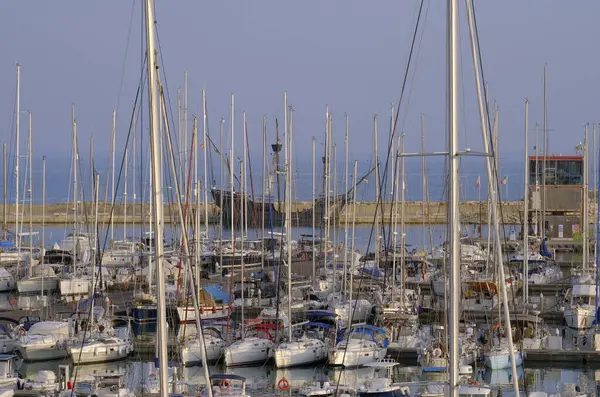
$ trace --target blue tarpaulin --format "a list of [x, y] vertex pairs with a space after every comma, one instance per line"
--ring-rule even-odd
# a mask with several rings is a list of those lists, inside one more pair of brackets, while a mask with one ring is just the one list
[[219, 301], [224, 303], [222, 304], [228, 304], [229, 302], [229, 293], [225, 292], [221, 290], [221, 286], [217, 284], [213, 284], [215, 285], [205, 286], [201, 288], [211, 295], [215, 301]]

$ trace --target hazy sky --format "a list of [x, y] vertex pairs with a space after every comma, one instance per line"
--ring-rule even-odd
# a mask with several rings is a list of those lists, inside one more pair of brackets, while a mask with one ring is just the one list
[[[252, 148], [260, 155], [260, 130], [263, 113], [269, 119], [269, 133], [274, 134], [274, 117], [282, 118], [284, 89], [296, 111], [294, 118], [296, 154], [309, 155], [312, 135], [323, 141], [325, 105], [329, 104], [334, 116], [333, 124], [338, 145], [343, 146], [343, 116], [346, 111], [350, 118], [351, 157], [369, 157], [372, 152], [373, 114], [380, 114], [380, 143], [388, 135], [390, 103], [397, 104], [419, 0], [382, 0], [296, 1], [266, 0], [240, 1], [156, 0], [156, 13], [164, 69], [174, 111], [177, 88], [183, 85], [183, 70], [189, 73], [189, 114], [201, 114], [201, 87], [207, 88], [210, 129], [216, 138], [220, 118], [229, 119], [229, 94], [236, 93], [236, 147], [241, 147], [241, 111], [246, 108]], [[119, 107], [118, 135], [121, 143], [125, 137], [140, 72], [141, 49], [141, 0], [76, 1], [3, 1], [0, 7], [0, 89], [0, 124], [3, 142], [13, 142], [14, 126], [15, 63], [22, 64], [22, 109], [31, 109], [34, 120], [34, 151], [36, 157], [63, 158], [70, 153], [70, 104], [75, 101], [79, 135], [86, 150], [88, 136], [94, 133], [98, 153], [106, 153], [109, 145], [112, 107]], [[548, 64], [548, 112], [551, 152], [572, 153], [574, 144], [582, 140], [584, 122], [600, 121], [597, 112], [599, 102], [597, 41], [600, 36], [600, 2], [594, 0], [573, 2], [505, 0], [501, 1], [476, 1], [485, 73], [492, 97], [500, 106], [501, 156], [521, 159], [523, 147], [524, 101], [527, 96], [531, 103], [531, 130], [536, 122], [542, 122], [542, 72], [544, 63]], [[443, 149], [445, 108], [445, 2], [428, 0], [414, 77], [403, 103], [401, 122], [407, 134], [407, 151], [419, 149], [419, 116], [425, 116], [428, 149]], [[475, 149], [480, 143], [468, 33], [462, 1], [462, 68], [465, 110], [461, 110], [461, 144]], [[26, 117], [22, 116], [22, 131], [26, 131]]]

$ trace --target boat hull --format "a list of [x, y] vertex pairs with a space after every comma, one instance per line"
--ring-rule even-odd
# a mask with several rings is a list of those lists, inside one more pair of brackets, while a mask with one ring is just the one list
[[65, 358], [70, 354], [65, 344], [58, 342], [54, 344], [33, 345], [17, 346], [16, 352], [26, 361], [38, 361], [55, 360]]
[[66, 279], [60, 280], [59, 288], [62, 296], [81, 295], [85, 295], [89, 294], [91, 281], [90, 279], [76, 278], [71, 279]]
[[359, 350], [348, 350], [336, 348], [329, 351], [328, 358], [328, 363], [334, 366], [355, 367], [360, 366], [385, 358], [387, 349], [383, 348]]
[[[493, 370], [495, 370], [511, 368], [511, 359], [510, 354], [492, 354], [485, 356], [485, 366]], [[523, 365], [523, 360], [522, 353], [518, 352], [519, 353], [515, 352], [515, 363], [517, 367]]]
[[133, 350], [133, 343], [124, 341], [123, 343], [117, 343], [93, 345], [89, 345], [81, 347], [73, 347], [69, 348], [69, 352], [75, 364], [83, 364], [98, 363], [116, 361], [126, 358]]
[[300, 349], [275, 349], [275, 354], [274, 354], [276, 366], [278, 368], [284, 368], [304, 365], [322, 362], [328, 360], [328, 348], [324, 345], [318, 346]]
[[225, 363], [227, 367], [236, 366], [242, 366], [265, 362], [269, 360], [269, 351], [273, 346], [272, 342], [260, 338], [252, 337], [246, 339], [240, 343], [237, 342], [224, 349]]
[[58, 290], [58, 279], [46, 278], [42, 283], [42, 279], [25, 279], [21, 280], [16, 283], [17, 287], [17, 291], [21, 294], [34, 293], [41, 293], [42, 291], [50, 293]]
[[566, 310], [564, 316], [566, 324], [568, 327], [576, 329], [588, 329], [594, 326], [595, 317], [596, 315], [593, 309], [589, 308], [576, 308], [572, 309]]
[[[188, 366], [203, 365], [202, 352], [200, 346], [188, 346], [181, 348], [180, 354], [181, 356], [181, 361], [184, 366]], [[206, 346], [206, 351], [207, 359], [209, 362], [215, 362], [219, 360], [223, 353], [223, 346], [216, 347], [215, 345]]]

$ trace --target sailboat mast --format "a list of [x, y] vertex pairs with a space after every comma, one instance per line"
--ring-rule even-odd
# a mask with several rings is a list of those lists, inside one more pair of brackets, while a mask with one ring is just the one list
[[[354, 306], [352, 303], [353, 287], [353, 269], [351, 269], [350, 274], [350, 281], [348, 303], [349, 301], [348, 310], [348, 315], [349, 323], [351, 323], [352, 313]], [[353, 200], [352, 211], [352, 225], [351, 248], [353, 255], [355, 251], [355, 231], [356, 209], [356, 201]], [[355, 195], [357, 184], [357, 177], [358, 161], [356, 160], [354, 161], [353, 184], [353, 191]], [[355, 261], [352, 261], [352, 267]]]
[[30, 278], [32, 276], [33, 256], [33, 173], [32, 168], [33, 164], [32, 159], [32, 116], [31, 112], [28, 112], [28, 120], [29, 124], [28, 137], [28, 151], [29, 173], [29, 240], [29, 268], [28, 273]]
[[145, 16], [146, 20], [146, 33], [148, 86], [151, 146], [153, 191], [153, 215], [155, 227], [155, 255], [158, 299], [157, 303], [158, 325], [158, 346], [160, 393], [161, 397], [168, 397], [168, 374], [167, 349], [165, 273], [163, 260], [164, 254], [164, 243], [163, 239], [164, 233], [162, 173], [160, 157], [159, 114], [158, 110], [159, 102], [156, 84], [158, 79], [157, 71], [158, 65], [156, 57], [153, 4], [153, 0], [146, 0]]
[[[374, 125], [374, 129], [373, 133], [374, 137], [374, 157], [375, 179], [375, 195], [377, 201], [379, 197], [379, 173], [378, 150], [378, 128], [377, 115], [375, 115], [373, 119]], [[375, 217], [375, 265], [378, 266], [379, 264], [379, 259], [380, 241], [379, 237], [380, 233], [379, 224], [379, 211], [376, 210]]]
[[546, 234], [546, 174], [548, 145], [547, 126], [547, 65], [544, 65], [543, 74], [543, 142], [543, 164], [542, 166], [543, 170], [542, 177], [542, 205], [541, 220], [542, 218], [541, 227], [541, 232], [542, 239]]
[[[76, 241], [78, 241], [77, 235], [78, 223], [78, 198], [77, 163], [77, 126], [75, 116], [75, 107], [72, 103], [72, 136], [73, 166], [73, 180], [74, 214], [74, 233], [76, 237]], [[78, 244], [76, 242], [76, 248], [74, 254], [76, 257]]]
[[[114, 207], [115, 201], [115, 163], [116, 141], [116, 109], [113, 109], [112, 134], [112, 143], [111, 154], [112, 158], [111, 177], [111, 188], [112, 192], [111, 203]], [[111, 246], [114, 242], [114, 218], [115, 217], [111, 216], [110, 220]]]
[[589, 262], [588, 258], [589, 254], [588, 241], [588, 233], [589, 229], [588, 216], [588, 180], [589, 176], [588, 149], [588, 130], [589, 124], [586, 122], [583, 150], [583, 185], [583, 209], [582, 226], [583, 244], [582, 248], [583, 264], [583, 270], [587, 269]]
[[15, 165], [15, 176], [16, 180], [15, 189], [15, 236], [14, 234], [16, 245], [17, 243], [18, 254], [20, 257], [20, 238], [18, 237], [19, 233], [19, 168], [20, 146], [20, 75], [20, 64], [17, 63], [17, 78], [16, 101], [16, 142]]
[[447, 121], [447, 127], [449, 150], [449, 177], [450, 185], [449, 189], [448, 216], [450, 235], [450, 267], [451, 271], [450, 282], [449, 339], [449, 375], [450, 397], [458, 397], [459, 368], [460, 352], [458, 344], [460, 293], [461, 289], [460, 274], [460, 240], [459, 232], [460, 224], [458, 207], [459, 203], [459, 158], [457, 154], [458, 148], [458, 52], [458, 0], [447, 0], [447, 21], [447, 104], [448, 108]]
[[[231, 129], [231, 138], [230, 161], [230, 178], [231, 200], [230, 216], [231, 228], [232, 244], [234, 240], [233, 236], [235, 232], [234, 215], [234, 203], [235, 199], [234, 194], [235, 194], [234, 179], [234, 172], [235, 167], [234, 162], [234, 95], [232, 92], [231, 97], [231, 119], [230, 123]], [[240, 205], [240, 211], [241, 209], [241, 203]]]
[[[349, 174], [348, 154], [349, 146], [349, 119], [347, 114], [345, 114], [346, 129], [345, 134], [345, 190], [344, 207], [348, 208], [347, 207], [348, 202]], [[343, 291], [347, 296], [347, 285], [346, 281], [347, 277], [348, 257], [348, 223], [349, 219], [348, 215], [348, 211], [346, 209], [345, 213], [344, 226], [344, 261], [343, 278], [344, 276], [343, 285]]]
[[[96, 232], [98, 229], [98, 221], [99, 195], [99, 191], [100, 175], [96, 173], [93, 187], [94, 197], [94, 206], [95, 210], [94, 223], [94, 231]], [[94, 301], [95, 287], [96, 283], [95, 276], [96, 271], [95, 268], [97, 260], [97, 255], [99, 254], [96, 249], [93, 252], [92, 268], [91, 285], [91, 292], [90, 296], [92, 297], [91, 302], [91, 308], [90, 313], [94, 314]]]
[[[475, 29], [472, 0], [467, 0], [467, 13], [470, 36], [472, 54], [478, 98], [481, 124], [482, 124], [482, 140], [484, 151], [488, 182], [489, 197], [493, 223], [493, 232], [496, 237], [494, 249], [498, 270], [498, 274], [505, 325], [506, 329], [511, 330], [510, 317], [502, 253], [502, 247], [498, 213], [498, 202], [495, 177], [498, 171], [494, 174], [492, 167], [492, 160], [489, 155], [488, 135], [485, 120], [485, 114], [483, 104], [483, 97], [481, 93], [482, 82], [480, 76], [478, 49], [475, 38]], [[514, 356], [514, 349], [512, 332], [506, 332], [510, 357], [515, 397], [520, 397], [519, 383]], [[454, 51], [454, 89], [458, 85], [456, 52], [458, 51], [458, 44], [456, 36], [453, 43]], [[460, 281], [460, 262], [455, 262], [458, 266], [452, 266], [452, 281]], [[460, 284], [454, 284], [455, 288], [451, 290], [453, 299], [460, 299]], [[454, 90], [453, 106], [450, 110], [457, 116], [457, 90]], [[457, 248], [461, 248], [458, 234], [455, 241]], [[458, 307], [452, 306], [452, 315], [458, 312]], [[454, 117], [456, 131], [458, 131], [458, 119]], [[455, 339], [459, 336], [457, 327], [454, 334]], [[460, 260], [460, 251], [454, 253]], [[453, 21], [458, 24], [456, 14]], [[457, 217], [459, 207], [455, 207]], [[456, 304], [460, 304], [460, 300], [456, 300]], [[452, 156], [458, 162], [457, 156]], [[455, 360], [460, 359], [457, 354]], [[457, 0], [449, 0], [457, 3]], [[452, 319], [457, 322], [457, 318]]]
[[406, 254], [405, 227], [405, 159], [404, 155], [405, 147], [405, 133], [402, 133], [400, 137], [401, 164], [401, 182], [400, 186], [401, 192], [401, 225], [400, 229], [401, 247], [400, 276], [401, 280], [400, 287], [400, 298], [401, 308], [404, 308], [404, 294], [405, 278], [404, 278]]
[[[598, 182], [597, 173], [598, 169], [597, 158], [597, 125], [595, 122], [593, 125], [593, 147], [592, 151], [593, 163], [593, 176], [592, 174], [593, 182], [593, 190], [597, 192], [598, 186]], [[594, 221], [594, 237], [595, 239], [598, 232], [598, 224]], [[594, 258], [598, 257], [597, 256], [597, 252], [598, 248], [597, 244], [594, 244]]]
[[[292, 247], [291, 242], [292, 224], [291, 214], [292, 184], [293, 180], [292, 175], [292, 148], [293, 114], [292, 108], [290, 106], [289, 113], [289, 126], [287, 130], [287, 141], [286, 146], [288, 146], [286, 164], [286, 175], [287, 179], [286, 186], [286, 241], [287, 265], [288, 307], [289, 318], [291, 322], [292, 316]], [[288, 340], [292, 342], [292, 328], [290, 324], [288, 328]]]
[[527, 313], [527, 306], [529, 301], [528, 272], [528, 261], [529, 257], [528, 248], [528, 242], [529, 206], [529, 200], [528, 196], [529, 192], [529, 170], [528, 147], [528, 137], [529, 129], [528, 131], [529, 111], [529, 102], [526, 98], [525, 105], [525, 121], [524, 154], [524, 213], [523, 232], [522, 230], [523, 238], [523, 274], [524, 278], [523, 289], [524, 313]]
[[[266, 204], [265, 195], [265, 187], [267, 183], [266, 179], [268, 173], [266, 161], [267, 157], [266, 116], [263, 116], [262, 121], [262, 172], [261, 195], [262, 202], [261, 207], [261, 238], [263, 242], [265, 238], [265, 202]], [[261, 270], [264, 270], [265, 259], [265, 255], [261, 255]]]
[[[425, 225], [426, 211], [426, 203], [427, 199], [426, 184], [426, 159], [425, 155], [423, 155], [421, 159], [422, 163], [422, 218], [422, 229], [421, 227], [423, 248], [425, 251], [426, 243], [426, 229]], [[422, 114], [420, 118], [421, 126], [421, 150], [423, 154], [425, 153], [425, 132], [424, 117]]]
[[[43, 156], [42, 161], [42, 235], [41, 240], [42, 244], [41, 257], [45, 256], [45, 220], [46, 188], [46, 158], [47, 157]], [[43, 258], [41, 262], [43, 265]], [[43, 295], [43, 288], [42, 293]]]
[[3, 240], [6, 240], [7, 234], [7, 146], [5, 142], [3, 145], [3, 229], [2, 236]]
[[[203, 107], [203, 147], [204, 169], [204, 181], [203, 185], [204, 191], [204, 223], [206, 235], [208, 237], [209, 226], [208, 225], [208, 188], [209, 186], [207, 169], [208, 167], [208, 160], [207, 133], [208, 129], [207, 122], [207, 110], [206, 95], [206, 91], [204, 88], [202, 91]], [[186, 98], [187, 101], [187, 95]]]
[[316, 258], [315, 243], [316, 233], [315, 229], [316, 215], [316, 170], [316, 140], [313, 136], [312, 143], [312, 249], [312, 282], [315, 283], [316, 271]]
[[124, 242], [127, 238], [127, 208], [128, 174], [128, 149], [126, 149], [124, 154], [125, 158], [124, 171], [124, 176], [123, 199], [124, 215], [123, 228], [124, 226], [123, 235]]

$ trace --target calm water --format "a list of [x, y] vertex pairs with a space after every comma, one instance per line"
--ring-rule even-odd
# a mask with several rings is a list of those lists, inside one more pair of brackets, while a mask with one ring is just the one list
[[[290, 381], [292, 390], [300, 387], [307, 382], [317, 379], [329, 378], [333, 385], [337, 381], [348, 384], [355, 384], [372, 376], [370, 368], [347, 369], [343, 370], [320, 366], [308, 368], [276, 369], [270, 362], [262, 366], [234, 368], [226, 370], [220, 366], [209, 366], [210, 373], [231, 373], [246, 377], [251, 394], [258, 395], [273, 392], [283, 393], [274, 387], [283, 376]], [[531, 368], [526, 366], [517, 369], [521, 387], [527, 387], [527, 391], [544, 391], [552, 393], [560, 392], [565, 384], [576, 384], [583, 390], [596, 395], [600, 382], [600, 369], [590, 367], [568, 368]], [[130, 360], [111, 363], [80, 366], [77, 370], [77, 377], [112, 371], [126, 374], [126, 386], [135, 387], [145, 380], [148, 375], [155, 371], [154, 363], [134, 358]], [[413, 383], [410, 387], [414, 394], [417, 390], [424, 390], [428, 387], [418, 383], [443, 381], [447, 377], [443, 374], [423, 374], [419, 367], [399, 365], [394, 369], [393, 381]], [[477, 369], [476, 378], [502, 390], [503, 394], [512, 395], [511, 385], [512, 377], [510, 370], [499, 370]], [[73, 367], [70, 362], [61, 360], [41, 363], [24, 363], [18, 366], [19, 373], [25, 377], [34, 377], [37, 371], [46, 369], [57, 371], [60, 364], [70, 364], [73, 372]], [[190, 367], [176, 369], [183, 380], [205, 384], [204, 371], [203, 367]]]

